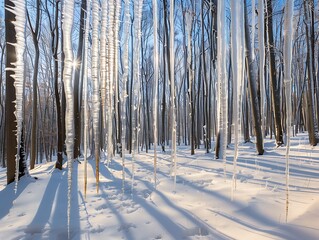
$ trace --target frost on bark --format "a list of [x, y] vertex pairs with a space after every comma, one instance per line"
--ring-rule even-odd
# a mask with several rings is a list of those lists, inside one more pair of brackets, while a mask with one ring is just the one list
[[122, 191], [124, 195], [125, 189], [125, 153], [126, 143], [125, 139], [126, 133], [126, 108], [127, 90], [126, 86], [128, 77], [129, 65], [128, 56], [129, 58], [129, 46], [128, 48], [129, 40], [130, 18], [130, 0], [125, 0], [124, 23], [124, 32], [125, 36], [124, 43], [124, 51], [123, 49], [124, 54], [123, 58], [124, 72], [122, 76], [122, 87], [121, 104], [122, 102], [121, 108], [122, 124], [121, 139], [122, 171]]
[[66, 128], [65, 130], [66, 134], [66, 138], [65, 142], [68, 161], [68, 203], [67, 212], [68, 234], [68, 238], [70, 233], [70, 228], [71, 200], [72, 180], [73, 173], [72, 171], [74, 151], [74, 123], [73, 118], [74, 114], [72, 77], [73, 69], [73, 65], [72, 38], [72, 32], [74, 13], [74, 0], [69, 0], [64, 2], [62, 13], [63, 21], [62, 27], [63, 35], [63, 48], [65, 56], [64, 61], [64, 65], [63, 78], [64, 86], [66, 101]]
[[218, 36], [217, 43], [218, 50], [217, 51], [217, 65], [218, 87], [218, 98], [217, 102], [218, 104], [217, 108], [218, 128], [218, 133], [216, 147], [216, 158], [221, 158], [224, 163], [224, 175], [226, 172], [226, 158], [227, 136], [228, 108], [228, 96], [227, 92], [228, 90], [228, 86], [226, 64], [226, 47], [227, 49], [226, 42], [226, 9], [224, 1], [219, 1], [217, 7], [217, 19], [218, 17], [217, 35]]
[[190, 124], [190, 132], [190, 139], [191, 151], [191, 155], [194, 155], [195, 151], [194, 152], [195, 145], [194, 147], [195, 142], [194, 137], [195, 133], [194, 132], [195, 125], [194, 120], [194, 103], [193, 99], [194, 99], [193, 95], [194, 95], [193, 87], [194, 73], [193, 66], [192, 61], [193, 63], [192, 48], [192, 35], [194, 18], [194, 14], [190, 11], [186, 11], [185, 14], [185, 20], [187, 36], [187, 63], [188, 85], [188, 96], [189, 108], [188, 113], [189, 111], [189, 117], [188, 117]]
[[107, 133], [106, 137], [107, 139], [107, 164], [109, 165], [110, 161], [113, 156], [113, 143], [112, 139], [113, 131], [113, 97], [114, 91], [113, 87], [114, 71], [114, 53], [115, 49], [114, 45], [115, 27], [115, 3], [109, 2], [108, 7], [108, 28], [107, 26], [108, 34], [108, 40], [107, 44], [108, 48], [107, 57], [107, 67], [108, 67], [106, 87], [106, 106], [108, 110], [107, 117]]
[[107, 100], [106, 96], [107, 96], [106, 90], [107, 78], [107, 37], [108, 31], [107, 33], [108, 15], [108, 3], [107, 1], [103, 1], [102, 5], [101, 24], [101, 28], [100, 49], [100, 78], [101, 100], [101, 108], [102, 120], [101, 118], [102, 124], [101, 123], [102, 128], [101, 131], [102, 137], [101, 135], [102, 142], [100, 147], [105, 151], [106, 130], [107, 128], [107, 110], [106, 103], [107, 105]]
[[116, 0], [115, 16], [115, 20], [114, 24], [115, 26], [115, 30], [114, 43], [115, 41], [114, 48], [114, 106], [115, 110], [114, 110], [116, 122], [116, 137], [115, 135], [116, 140], [116, 144], [117, 152], [119, 153], [121, 142], [121, 120], [120, 109], [119, 88], [118, 68], [119, 56], [119, 38], [120, 24], [121, 4], [121, 0]]
[[259, 0], [258, 3], [258, 35], [259, 55], [259, 66], [260, 86], [260, 100], [261, 118], [262, 136], [263, 140], [264, 138], [265, 129], [266, 117], [266, 104], [265, 77], [264, 71], [265, 67], [265, 40], [264, 31], [265, 33], [264, 24], [264, 0]]
[[27, 173], [24, 154], [23, 135], [23, 93], [24, 71], [24, 62], [25, 38], [25, 23], [26, 16], [25, 1], [5, 1], [6, 36], [6, 85], [6, 122], [7, 166], [7, 182], [8, 184], [16, 180], [15, 188], [15, 192], [17, 192], [17, 184], [20, 177]]
[[93, 92], [92, 96], [93, 100], [92, 99], [93, 111], [93, 123], [94, 141], [95, 145], [94, 146], [95, 150], [94, 151], [96, 167], [95, 171], [96, 181], [96, 189], [99, 193], [99, 173], [100, 151], [100, 126], [99, 128], [100, 122], [100, 95], [99, 72], [99, 4], [98, 0], [94, 0], [92, 3], [92, 20], [93, 24], [92, 31], [92, 72]]
[[87, 186], [87, 159], [88, 137], [88, 127], [89, 123], [88, 106], [88, 65], [89, 39], [90, 19], [91, 7], [91, 3], [92, 2], [88, 1], [87, 6], [87, 12], [85, 26], [84, 47], [84, 55], [83, 62], [84, 66], [83, 71], [84, 69], [83, 78], [83, 91], [84, 119], [84, 150], [84, 195], [86, 198]]
[[154, 144], [154, 185], [156, 190], [157, 180], [156, 182], [157, 174], [157, 147], [158, 141], [157, 137], [158, 131], [157, 127], [158, 125], [158, 78], [159, 74], [158, 47], [158, 33], [157, 35], [158, 27], [158, 11], [157, 0], [153, 0], [153, 25], [154, 31], [153, 29], [154, 37], [154, 50], [153, 54], [154, 68], [154, 84], [153, 97], [154, 95], [153, 104], [153, 122]]
[[141, 28], [142, 13], [143, 5], [143, 0], [137, 0], [134, 4], [134, 31], [135, 35], [134, 56], [134, 63], [133, 68], [135, 84], [134, 82], [133, 104], [132, 109], [133, 109], [132, 126], [132, 193], [133, 195], [134, 179], [134, 163], [136, 151], [138, 147], [138, 135], [140, 127], [138, 123], [139, 115], [138, 107], [139, 109], [140, 87], [140, 62]]
[[171, 63], [170, 70], [170, 79], [171, 95], [172, 117], [172, 151], [171, 157], [172, 159], [172, 168], [171, 172], [175, 171], [174, 172], [174, 187], [176, 183], [176, 174], [177, 176], [176, 169], [177, 162], [176, 153], [176, 114], [175, 85], [175, 66], [174, 62], [175, 58], [174, 43], [174, 36], [175, 38], [174, 29], [174, 0], [170, 0], [170, 53], [170, 65]]

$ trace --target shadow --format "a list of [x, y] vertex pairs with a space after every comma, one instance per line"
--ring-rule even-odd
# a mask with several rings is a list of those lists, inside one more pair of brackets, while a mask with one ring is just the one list
[[26, 227], [25, 232], [26, 233], [31, 235], [31, 236], [39, 234], [42, 234], [45, 230], [46, 225], [49, 224], [49, 220], [51, 215], [51, 212], [54, 207], [59, 206], [58, 203], [54, 205], [55, 201], [55, 197], [59, 186], [64, 182], [66, 182], [67, 178], [67, 174], [66, 170], [54, 170], [52, 173], [44, 193], [43, 192], [43, 197], [38, 208], [36, 213], [30, 224]]
[[[58, 239], [68, 239], [68, 225], [67, 221], [68, 217], [67, 215], [68, 201], [68, 169], [60, 170], [55, 169], [52, 173], [40, 204], [35, 215], [30, 224], [26, 227], [25, 232], [33, 237], [50, 238], [50, 236], [56, 235]], [[78, 198], [77, 173], [78, 163], [74, 162], [73, 165], [73, 174], [71, 198], [71, 210], [70, 217], [71, 221], [70, 232], [70, 239], [77, 239], [80, 229], [80, 223]]]
[[[152, 200], [151, 204], [142, 197], [138, 195], [134, 196], [135, 200], [139, 200], [137, 202], [155, 218], [156, 215], [156, 220], [161, 220], [157, 222], [162, 225], [171, 235], [175, 239], [184, 239], [188, 237], [199, 235], [200, 232], [203, 236], [207, 235], [211, 235], [215, 238], [222, 240], [227, 240], [232, 238], [214, 229], [205, 222], [198, 218], [194, 215], [188, 211], [180, 207], [175, 204], [166, 196], [159, 190], [155, 190], [153, 186], [150, 182], [137, 178], [137, 180], [144, 184], [145, 187], [153, 191], [152, 194], [158, 196], [165, 204], [165, 208], [167, 206], [176, 211], [183, 216], [183, 219], [187, 219], [194, 227], [190, 228], [184, 227], [175, 223], [176, 222], [171, 222], [170, 218], [166, 215], [160, 212], [156, 204]], [[160, 218], [157, 217], [160, 216]]]
[[1, 206], [0, 211], [0, 219], [1, 219], [7, 215], [12, 207], [13, 207], [13, 203], [23, 192], [30, 183], [34, 183], [36, 181], [34, 178], [26, 176], [22, 176], [18, 182], [17, 191], [15, 194], [15, 182], [13, 182], [7, 185], [4, 189], [0, 191]]
[[[251, 230], [257, 231], [262, 237], [264, 234], [268, 234], [272, 236], [272, 239], [274, 236], [283, 239], [297, 240], [302, 239], [316, 239], [312, 236], [304, 232], [299, 230], [293, 229], [289, 225], [285, 225], [277, 224], [277, 231], [275, 230], [271, 230], [259, 227], [256, 226], [248, 222], [241, 219], [225, 213], [225, 212], [210, 210], [210, 211], [223, 217], [233, 222], [235, 222]], [[244, 214], [247, 215], [252, 216], [252, 214], [246, 213]], [[264, 236], [267, 237], [269, 236]]]

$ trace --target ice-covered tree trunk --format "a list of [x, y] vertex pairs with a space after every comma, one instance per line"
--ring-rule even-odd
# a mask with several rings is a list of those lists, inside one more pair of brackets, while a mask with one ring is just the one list
[[226, 27], [227, 29], [226, 20], [226, 9], [224, 0], [219, 2], [218, 1], [217, 12], [218, 23], [217, 30], [218, 39], [217, 44], [218, 49], [217, 52], [217, 65], [218, 87], [218, 116], [217, 114], [218, 120], [218, 134], [219, 136], [217, 141], [220, 141], [220, 147], [216, 148], [216, 157], [223, 159], [224, 165], [224, 174], [226, 171], [226, 158], [227, 136], [227, 132], [228, 110], [228, 93], [227, 95], [228, 85], [226, 67], [226, 55], [227, 57], [226, 50], [227, 46], [226, 45]]
[[157, 140], [158, 128], [158, 83], [159, 69], [158, 54], [159, 56], [158, 49], [158, 33], [157, 35], [158, 27], [158, 9], [157, 0], [153, 0], [153, 19], [154, 47], [153, 58], [154, 64], [154, 84], [153, 97], [154, 95], [153, 104], [153, 123], [154, 145], [154, 185], [156, 190], [157, 180], [157, 150], [158, 138]]
[[255, 59], [255, 55], [254, 51], [255, 47], [255, 27], [256, 23], [255, 16], [255, 0], [251, 0], [252, 7], [251, 5], [252, 11], [252, 21], [251, 25], [252, 23], [251, 38], [251, 48], [253, 49], [252, 56], [254, 61]]
[[133, 4], [135, 4], [134, 9], [134, 29], [135, 35], [134, 58], [134, 63], [133, 67], [134, 77], [135, 82], [134, 85], [133, 104], [132, 109], [133, 109], [132, 126], [132, 193], [133, 195], [134, 179], [134, 164], [136, 151], [138, 147], [138, 134], [139, 128], [138, 123], [138, 108], [139, 102], [140, 80], [140, 56], [141, 34], [141, 22], [142, 18], [143, 0], [138, 0]]
[[101, 148], [105, 149], [105, 144], [104, 142], [106, 137], [107, 121], [107, 105], [106, 107], [107, 101], [107, 91], [106, 87], [107, 81], [107, 35], [108, 13], [108, 1], [104, 1], [102, 4], [102, 11], [101, 28], [100, 49], [100, 76], [101, 96], [102, 118], [102, 124], [103, 128], [101, 132], [103, 142]]
[[176, 107], [175, 102], [176, 104], [175, 97], [175, 61], [174, 40], [175, 36], [174, 29], [174, 0], [170, 0], [170, 52], [170, 78], [171, 96], [172, 116], [172, 147], [171, 154], [172, 162], [172, 166], [174, 166], [174, 187], [176, 183], [176, 160], [177, 162], [176, 155]]
[[108, 58], [108, 68], [106, 88], [107, 96], [107, 103], [106, 105], [108, 109], [107, 120], [107, 164], [109, 165], [110, 162], [113, 155], [113, 143], [112, 139], [113, 129], [113, 90], [114, 68], [114, 44], [115, 18], [114, 20], [115, 14], [115, 2], [113, 1], [114, 2], [109, 2], [108, 9], [108, 14], [109, 18], [108, 23]]
[[66, 149], [68, 160], [68, 206], [67, 210], [68, 228], [68, 238], [70, 233], [70, 224], [71, 202], [72, 176], [73, 155], [74, 149], [74, 123], [73, 119], [74, 113], [73, 106], [73, 96], [72, 73], [73, 63], [72, 40], [72, 32], [74, 13], [74, 0], [69, 0], [64, 2], [62, 13], [63, 21], [62, 27], [63, 35], [63, 48], [65, 56], [64, 61], [64, 66], [63, 77], [64, 87], [66, 99], [66, 124], [65, 128], [66, 134]]
[[244, 4], [244, 10], [245, 32], [244, 30], [245, 36], [245, 53], [246, 57], [245, 61], [247, 70], [247, 76], [250, 95], [250, 100], [252, 109], [252, 113], [253, 127], [256, 138], [256, 148], [259, 155], [262, 155], [264, 152], [262, 135], [261, 130], [261, 121], [259, 101], [257, 93], [257, 85], [256, 87], [257, 79], [257, 70], [256, 61], [253, 61], [252, 56], [252, 52], [249, 31], [249, 27], [247, 11], [247, 4], [248, 0], [246, 0]]
[[96, 173], [96, 184], [97, 192], [99, 192], [99, 173], [100, 151], [100, 135], [99, 133], [100, 129], [99, 125], [100, 125], [99, 119], [100, 115], [100, 96], [99, 73], [99, 8], [99, 0], [93, 0], [92, 3], [92, 19], [93, 23], [92, 34], [92, 71], [93, 93], [92, 97], [93, 99], [92, 103], [93, 105], [93, 127], [94, 135], [95, 151]]
[[286, 126], [287, 132], [286, 147], [286, 223], [288, 219], [289, 194], [289, 160], [290, 144], [291, 130], [292, 132], [291, 125], [291, 117], [292, 113], [291, 100], [291, 92], [292, 83], [291, 85], [292, 79], [291, 75], [292, 51], [293, 23], [293, 11], [294, 1], [292, 0], [286, 2], [284, 17], [284, 50], [283, 54], [284, 60], [284, 81], [285, 85], [286, 107]]
[[191, 155], [195, 154], [194, 153], [194, 128], [193, 130], [194, 122], [193, 99], [193, 86], [192, 88], [193, 83], [194, 73], [192, 65], [193, 58], [192, 55], [192, 32], [193, 26], [194, 16], [191, 12], [187, 11], [185, 13], [185, 18], [187, 37], [187, 61], [188, 81], [188, 86], [189, 106], [189, 115], [188, 113], [189, 118], [188, 118], [190, 123], [189, 125], [190, 131], [190, 135]]
[[[23, 126], [23, 93], [24, 71], [24, 60], [25, 42], [25, 38], [26, 10], [25, 1], [11, 1], [14, 6], [6, 5], [6, 11], [10, 11], [11, 13], [15, 15], [15, 21], [12, 22], [14, 26], [16, 42], [13, 42], [13, 48], [15, 51], [15, 62], [7, 63], [7, 66], [12, 63], [12, 67], [7, 67], [6, 71], [13, 71], [13, 75], [11, 76], [14, 80], [13, 84], [15, 89], [15, 98], [14, 102], [15, 108], [14, 114], [16, 119], [16, 133], [15, 131], [17, 145], [15, 155], [15, 192], [17, 192], [18, 183], [19, 177], [24, 173], [20, 173], [20, 151], [21, 145]], [[10, 161], [9, 157], [7, 157], [7, 161]], [[6, 21], [10, 21], [10, 19], [6, 19]], [[5, 40], [8, 40], [7, 35]], [[7, 49], [7, 55], [9, 52]], [[9, 88], [8, 84], [6, 88]], [[6, 108], [7, 113], [8, 115], [8, 111]], [[8, 167], [10, 165], [8, 162]], [[9, 98], [9, 96], [6, 97]], [[10, 181], [7, 182], [10, 183]]]
[[88, 1], [87, 6], [87, 12], [85, 26], [84, 47], [84, 55], [83, 62], [84, 66], [83, 81], [83, 88], [84, 99], [83, 97], [84, 105], [84, 195], [86, 198], [87, 186], [87, 159], [88, 137], [88, 126], [89, 122], [88, 107], [88, 61], [89, 41], [90, 19], [91, 7], [91, 3], [92, 2]]
[[115, 101], [114, 104], [115, 112], [115, 116], [117, 120], [116, 127], [116, 145], [118, 150], [119, 150], [121, 138], [120, 134], [121, 130], [120, 129], [121, 121], [119, 111], [120, 111], [119, 98], [119, 87], [118, 72], [119, 52], [119, 38], [120, 22], [121, 4], [121, 0], [116, 0], [115, 19], [115, 30], [114, 43], [115, 41], [114, 48], [114, 97]]
[[126, 145], [125, 141], [126, 131], [126, 106], [127, 90], [126, 86], [127, 82], [129, 67], [129, 47], [128, 49], [129, 44], [129, 40], [130, 18], [130, 0], [125, 0], [124, 25], [124, 32], [125, 36], [124, 43], [124, 51], [123, 49], [124, 58], [123, 62], [124, 68], [124, 72], [122, 78], [122, 85], [121, 106], [122, 126], [121, 147], [122, 147], [121, 151], [122, 157], [122, 191], [124, 195], [125, 189], [125, 151]]
[[235, 147], [233, 165], [233, 176], [232, 197], [233, 199], [233, 193], [236, 188], [236, 181], [237, 163], [239, 147], [239, 139], [241, 130], [242, 104], [242, 89], [244, 74], [244, 36], [241, 29], [244, 29], [243, 18], [243, 6], [242, 1], [232, 0], [231, 5], [231, 34], [232, 32], [231, 41], [231, 54], [233, 77], [233, 105], [234, 127], [234, 145]]
[[260, 61], [259, 68], [260, 68], [259, 72], [260, 80], [260, 90], [261, 120], [262, 136], [264, 139], [266, 117], [265, 119], [266, 111], [266, 103], [265, 98], [266, 94], [265, 89], [265, 76], [264, 72], [265, 64], [265, 42], [264, 31], [265, 33], [264, 24], [264, 10], [265, 12], [264, 4], [264, 0], [259, 0], [258, 3], [258, 35], [259, 55], [259, 63]]

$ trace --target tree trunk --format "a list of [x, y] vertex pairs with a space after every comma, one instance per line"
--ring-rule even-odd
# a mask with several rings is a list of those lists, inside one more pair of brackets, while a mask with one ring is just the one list
[[267, 0], [267, 13], [266, 20], [268, 24], [267, 30], [268, 34], [269, 61], [269, 71], [271, 86], [271, 93], [273, 105], [273, 110], [275, 122], [275, 130], [276, 144], [277, 146], [281, 146], [284, 142], [283, 141], [283, 134], [281, 120], [281, 112], [280, 105], [281, 103], [280, 98], [281, 100], [280, 84], [279, 79], [278, 81], [276, 77], [275, 54], [275, 45], [273, 33], [273, 24], [272, 17], [273, 13], [272, 4], [272, 0]]
[[[12, 1], [8, 0], [4, 0], [5, 14], [5, 24], [6, 32], [5, 30], [6, 51], [6, 87], [5, 92], [6, 96], [5, 105], [5, 124], [6, 128], [5, 137], [5, 142], [7, 165], [7, 185], [15, 180], [16, 166], [17, 143], [16, 133], [17, 129], [17, 120], [14, 113], [16, 109], [15, 107], [16, 93], [14, 85], [15, 80], [13, 76], [16, 68], [15, 64], [17, 60], [16, 54], [16, 50], [14, 44], [18, 43], [17, 42], [15, 28], [13, 23], [15, 20], [15, 14], [8, 9], [15, 6]], [[23, 175], [25, 171], [24, 159], [20, 155], [19, 170], [19, 177]], [[20, 151], [24, 152], [23, 141], [20, 145]]]
[[252, 114], [254, 129], [256, 137], [256, 148], [259, 155], [262, 155], [264, 152], [263, 146], [263, 142], [261, 128], [261, 119], [259, 107], [259, 102], [257, 94], [257, 90], [256, 86], [257, 78], [256, 70], [257, 68], [256, 63], [257, 62], [252, 59], [252, 52], [249, 32], [247, 10], [247, 0], [246, 0], [244, 9], [245, 13], [244, 12], [245, 20], [245, 32], [246, 54], [246, 68], [248, 71], [247, 75], [248, 79], [249, 86], [250, 92], [250, 97], [252, 109]]
[[33, 29], [29, 15], [30, 14], [27, 14], [29, 26], [30, 26], [33, 41], [35, 49], [34, 69], [33, 76], [33, 94], [32, 115], [32, 123], [31, 144], [31, 152], [30, 165], [30, 169], [33, 169], [37, 158], [37, 122], [38, 100], [38, 75], [39, 61], [40, 53], [38, 37], [39, 37], [40, 21], [40, 9], [41, 1], [37, 0], [36, 7], [36, 20], [34, 28]]
[[80, 94], [82, 88], [83, 82], [84, 81], [80, 81], [81, 76], [80, 75], [82, 64], [82, 60], [83, 40], [85, 28], [84, 26], [87, 7], [87, 2], [86, 0], [82, 0], [81, 3], [80, 24], [79, 29], [79, 35], [76, 62], [74, 77], [74, 125], [75, 129], [74, 148], [74, 157], [75, 159], [79, 157], [81, 155], [80, 151], [81, 137], [81, 104], [82, 94]]
[[307, 104], [308, 124], [308, 128], [307, 128], [309, 136], [309, 141], [312, 146], [316, 146], [318, 142], [318, 126], [316, 121], [315, 106], [315, 81], [316, 81], [314, 53], [315, 52], [314, 45], [314, 18], [311, 7], [314, 3], [313, 0], [309, 0], [304, 2], [304, 7], [305, 21], [306, 31], [307, 53], [307, 67], [308, 79]]

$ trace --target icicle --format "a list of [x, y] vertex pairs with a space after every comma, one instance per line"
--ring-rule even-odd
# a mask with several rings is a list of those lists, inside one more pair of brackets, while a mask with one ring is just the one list
[[132, 127], [132, 183], [131, 187], [132, 191], [132, 195], [133, 197], [134, 181], [134, 163], [136, 150], [138, 146], [138, 135], [139, 127], [137, 123], [138, 119], [138, 106], [139, 102], [140, 80], [140, 55], [141, 33], [141, 22], [142, 18], [143, 0], [136, 0], [134, 8], [134, 17], [135, 15], [134, 22], [135, 37], [134, 56], [134, 63], [133, 68], [135, 84], [134, 85], [133, 103], [132, 110], [133, 108]]
[[171, 63], [170, 70], [170, 79], [171, 95], [172, 115], [172, 157], [171, 155], [172, 160], [172, 164], [174, 164], [174, 188], [175, 190], [176, 180], [176, 174], [177, 176], [176, 169], [176, 160], [177, 162], [176, 155], [176, 116], [175, 95], [175, 68], [174, 59], [175, 61], [174, 40], [174, 36], [175, 38], [174, 31], [174, 0], [170, 0], [170, 65]]
[[292, 113], [291, 100], [291, 84], [292, 80], [291, 75], [292, 50], [293, 26], [293, 11], [294, 1], [286, 1], [284, 20], [285, 18], [284, 27], [284, 51], [283, 55], [284, 57], [284, 81], [285, 85], [286, 105], [287, 112], [286, 116], [287, 141], [286, 139], [287, 144], [286, 149], [286, 222], [288, 221], [289, 199], [289, 155], [290, 149], [291, 125], [291, 117]]
[[12, 0], [14, 7], [7, 7], [7, 10], [12, 12], [15, 16], [16, 21], [13, 22], [16, 32], [16, 43], [14, 44], [16, 52], [16, 62], [14, 63], [15, 67], [9, 70], [14, 70], [14, 76], [13, 74], [16, 98], [15, 103], [15, 109], [14, 113], [16, 118], [17, 124], [16, 140], [17, 142], [17, 152], [15, 158], [16, 163], [15, 176], [15, 193], [17, 193], [18, 184], [19, 176], [19, 170], [20, 152], [21, 142], [23, 127], [23, 93], [24, 71], [24, 62], [25, 40], [25, 23], [26, 16], [25, 5], [25, 1]]
[[121, 96], [122, 106], [121, 112], [122, 120], [122, 139], [121, 143], [122, 149], [122, 192], [124, 196], [125, 190], [125, 152], [126, 144], [125, 140], [126, 132], [126, 104], [127, 92], [126, 87], [128, 75], [129, 67], [128, 56], [129, 52], [128, 43], [129, 45], [129, 40], [130, 18], [130, 0], [125, 0], [124, 27], [124, 37], [125, 35], [124, 44], [124, 58], [123, 62], [124, 68], [124, 72], [122, 78], [122, 98]]
[[260, 92], [261, 112], [262, 138], [264, 138], [265, 126], [265, 115], [266, 111], [265, 110], [266, 106], [265, 95], [266, 97], [265, 86], [264, 70], [265, 64], [265, 47], [264, 30], [265, 32], [264, 25], [264, 0], [259, 0], [258, 3], [258, 43], [259, 47], [260, 71]]
[[93, 92], [93, 96], [92, 94], [93, 99], [92, 104], [93, 102], [93, 125], [95, 144], [95, 151], [96, 173], [96, 184], [97, 194], [99, 191], [99, 164], [100, 160], [99, 156], [100, 152], [99, 147], [100, 137], [99, 130], [100, 130], [99, 126], [100, 108], [100, 97], [99, 74], [99, 36], [99, 0], [94, 0], [92, 3], [92, 19], [93, 23], [92, 36], [92, 72]]
[[68, 228], [68, 238], [70, 238], [70, 226], [71, 200], [72, 178], [72, 172], [74, 144], [74, 123], [73, 118], [74, 114], [73, 103], [73, 97], [72, 74], [73, 63], [72, 40], [72, 32], [74, 13], [74, 0], [69, 0], [64, 2], [62, 13], [63, 21], [62, 27], [63, 35], [63, 42], [65, 57], [64, 64], [63, 79], [65, 91], [66, 101], [66, 150], [68, 158], [68, 206], [67, 210]]
[[224, 39], [227, 35], [226, 34], [226, 10], [224, 1], [220, 1], [217, 7], [217, 16], [218, 20], [217, 35], [218, 33], [217, 44], [218, 48], [217, 53], [217, 60], [218, 90], [219, 88], [218, 95], [218, 118], [219, 116], [218, 126], [220, 137], [221, 148], [220, 149], [220, 156], [224, 163], [224, 174], [226, 178], [226, 158], [227, 136], [228, 107], [227, 101], [228, 95], [227, 93], [228, 89], [228, 85], [226, 69], [226, 40]]
[[89, 46], [88, 41], [90, 26], [90, 21], [91, 3], [92, 2], [88, 1], [87, 10], [86, 22], [85, 29], [84, 50], [84, 71], [83, 76], [84, 84], [83, 82], [84, 87], [83, 91], [84, 97], [84, 195], [86, 199], [87, 185], [87, 141], [88, 135], [87, 137], [88, 129], [88, 78], [88, 54]]
[[233, 103], [234, 125], [234, 136], [235, 134], [234, 143], [235, 149], [234, 153], [233, 168], [233, 175], [232, 194], [231, 198], [233, 199], [234, 195], [234, 191], [236, 188], [236, 179], [237, 163], [239, 147], [239, 140], [241, 125], [241, 118], [242, 110], [241, 112], [242, 100], [242, 91], [241, 93], [243, 79], [244, 65], [244, 56], [243, 52], [244, 46], [244, 40], [240, 30], [242, 26], [241, 24], [243, 21], [243, 7], [242, 2], [236, 0], [232, 0], [231, 5], [231, 33], [232, 31], [231, 44], [232, 48], [231, 51], [232, 55], [231, 57], [232, 61], [233, 79]]
[[158, 68], [159, 70], [158, 64], [159, 66], [158, 59], [158, 36], [157, 32], [158, 28], [158, 12], [157, 0], [153, 0], [153, 25], [154, 31], [153, 29], [154, 37], [154, 51], [153, 55], [154, 59], [154, 88], [153, 93], [154, 97], [153, 104], [153, 118], [154, 144], [154, 186], [156, 190], [157, 182], [157, 146], [158, 142], [157, 137], [158, 132], [157, 128], [158, 122]]

